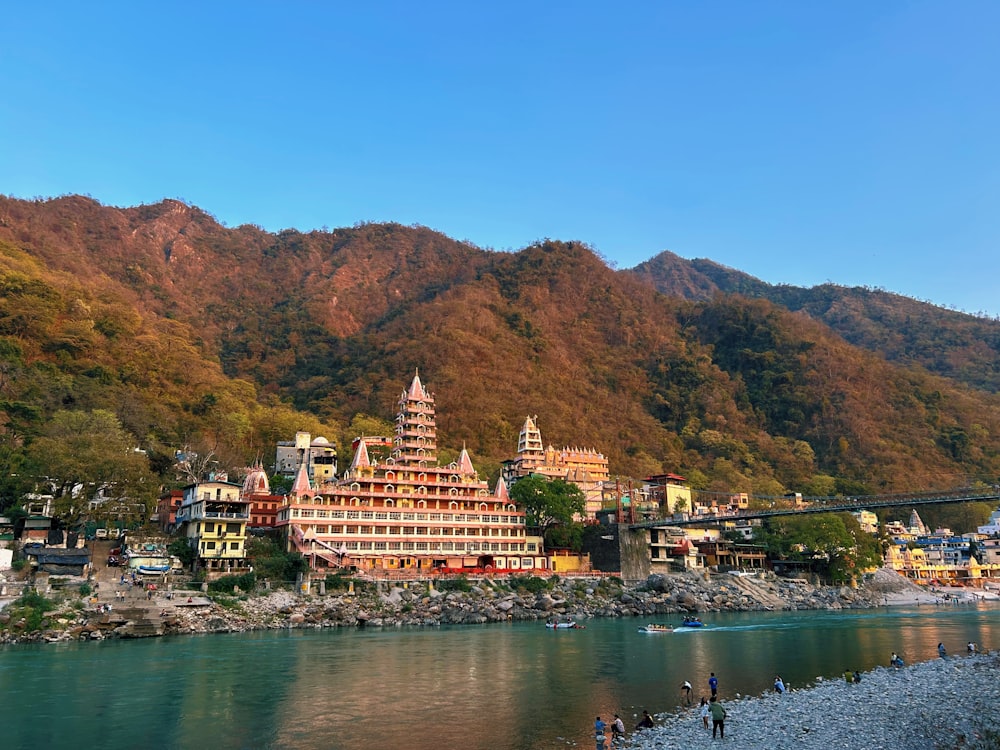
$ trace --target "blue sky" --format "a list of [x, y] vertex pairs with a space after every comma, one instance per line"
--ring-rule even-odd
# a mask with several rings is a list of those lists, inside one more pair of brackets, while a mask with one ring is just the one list
[[227, 3], [16, 3], [5, 9], [0, 31], [0, 193], [26, 198], [80, 192], [117, 207], [180, 197], [230, 224], [306, 230], [385, 220], [424, 225], [487, 248], [517, 249], [543, 237], [586, 242], [619, 267], [630, 267], [667, 249], [687, 258], [705, 257], [775, 283], [868, 285], [972, 312], [1000, 315], [1000, 205], [1000, 97], [998, 93], [1000, 6], [997, 2], [788, 2]]

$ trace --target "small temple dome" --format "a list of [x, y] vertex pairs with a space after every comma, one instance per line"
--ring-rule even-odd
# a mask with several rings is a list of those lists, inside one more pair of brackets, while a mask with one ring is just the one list
[[266, 472], [259, 463], [251, 468], [244, 481], [243, 485], [242, 494], [246, 496], [253, 495], [270, 495], [269, 481]]

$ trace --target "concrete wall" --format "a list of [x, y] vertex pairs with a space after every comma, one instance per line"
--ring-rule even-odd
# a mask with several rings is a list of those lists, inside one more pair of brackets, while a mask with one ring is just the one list
[[619, 543], [621, 564], [621, 576], [624, 581], [641, 581], [646, 579], [651, 572], [649, 554], [649, 532], [645, 529], [630, 531], [627, 525], [621, 524], [618, 528]]

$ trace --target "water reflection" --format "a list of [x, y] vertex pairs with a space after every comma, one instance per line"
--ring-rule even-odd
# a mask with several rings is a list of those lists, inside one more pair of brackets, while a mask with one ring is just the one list
[[694, 702], [708, 693], [707, 675], [717, 673], [723, 698], [769, 691], [776, 673], [793, 689], [847, 669], [864, 671], [887, 663], [894, 650], [909, 663], [936, 658], [936, 644], [943, 640], [951, 654], [964, 654], [969, 639], [987, 647], [1000, 645], [1000, 607], [983, 603], [975, 607], [845, 612], [806, 612], [711, 615], [705, 628], [658, 635], [638, 634], [636, 620], [589, 621], [585, 630], [547, 631], [540, 623], [418, 630], [285, 631], [253, 634], [0, 649], [0, 684], [5, 747], [114, 746], [118, 748], [319, 750], [479, 748], [493, 750], [545, 750], [594, 744], [593, 717], [621, 714], [630, 732], [645, 708], [654, 713], [677, 710], [682, 701], [681, 682], [691, 680]]

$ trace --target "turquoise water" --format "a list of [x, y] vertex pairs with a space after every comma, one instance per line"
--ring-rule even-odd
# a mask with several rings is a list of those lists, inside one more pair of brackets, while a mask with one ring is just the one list
[[705, 614], [706, 627], [665, 634], [638, 634], [639, 620], [589, 620], [585, 630], [546, 630], [541, 623], [422, 629], [292, 631], [0, 648], [0, 742], [5, 749], [81, 748], [332, 750], [450, 750], [548, 750], [588, 744], [594, 716], [621, 713], [630, 731], [644, 707], [655, 713], [678, 709], [681, 682], [691, 680], [695, 697], [706, 693], [709, 672], [717, 672], [722, 697], [765, 692], [779, 672], [792, 689], [853, 669], [864, 671], [886, 663], [894, 650], [910, 663], [935, 658], [939, 640], [959, 659], [970, 639], [985, 647], [1000, 648], [1000, 608], [993, 604], [867, 611]]

